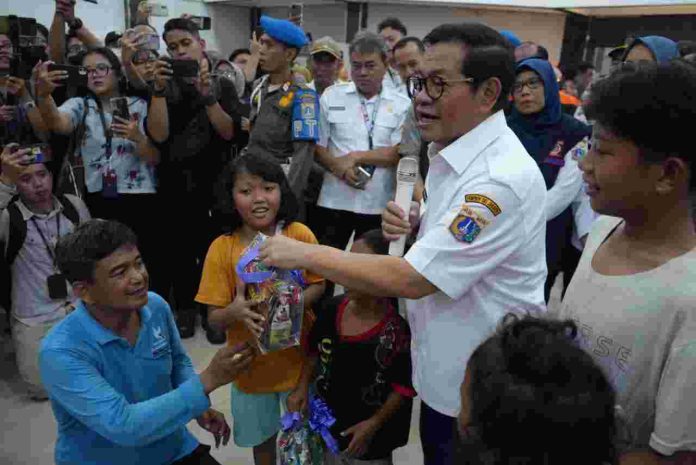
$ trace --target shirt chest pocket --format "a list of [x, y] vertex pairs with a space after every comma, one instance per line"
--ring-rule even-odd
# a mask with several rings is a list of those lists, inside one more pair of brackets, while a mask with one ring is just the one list
[[367, 137], [362, 118], [357, 115], [350, 112], [348, 108], [340, 106], [341, 109], [330, 109], [328, 113], [328, 121], [330, 125], [330, 138], [339, 145], [346, 146], [357, 149], [356, 144], [360, 140]]
[[400, 120], [395, 114], [391, 113], [380, 112], [377, 116], [373, 132], [373, 142], [375, 147], [380, 146], [392, 146], [398, 144], [401, 138], [401, 132], [399, 126]]

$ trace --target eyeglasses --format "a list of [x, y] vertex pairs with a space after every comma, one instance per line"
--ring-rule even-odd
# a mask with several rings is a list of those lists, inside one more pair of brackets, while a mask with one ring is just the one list
[[528, 80], [520, 82], [515, 82], [513, 85], [513, 93], [521, 93], [526, 85], [530, 90], [536, 90], [543, 86], [543, 81], [538, 78], [532, 78]]
[[103, 63], [99, 63], [93, 68], [86, 68], [88, 76], [99, 77], [103, 77], [109, 74], [112, 68], [110, 65]]
[[456, 80], [446, 80], [438, 76], [429, 76], [425, 78], [417, 76], [412, 76], [407, 81], [407, 90], [409, 95], [412, 99], [424, 89], [431, 100], [437, 100], [442, 97], [443, 94], [446, 87], [458, 83], [472, 83], [476, 80], [472, 77]]

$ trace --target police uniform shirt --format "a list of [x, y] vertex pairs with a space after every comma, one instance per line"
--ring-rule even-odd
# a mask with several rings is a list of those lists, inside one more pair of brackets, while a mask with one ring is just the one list
[[430, 167], [426, 182], [427, 199], [417, 241], [404, 257], [416, 271], [438, 288], [438, 292], [418, 300], [406, 301], [412, 334], [412, 354], [415, 389], [427, 405], [443, 414], [455, 417], [460, 409], [460, 389], [468, 359], [475, 348], [490, 335], [503, 316], [510, 312], [545, 311], [543, 288], [546, 278], [545, 237], [546, 215], [545, 211], [546, 191], [544, 180], [536, 164], [507, 125], [503, 112], [499, 111], [475, 128], [439, 152], [432, 143], [429, 151]]
[[[361, 98], [354, 83], [336, 84], [324, 91], [320, 101], [320, 136], [318, 145], [327, 148], [332, 156], [340, 157], [354, 151], [369, 151], [369, 134], [362, 107]], [[325, 173], [324, 180], [318, 203], [321, 207], [363, 214], [381, 214], [388, 201], [393, 199], [395, 188], [395, 167], [386, 168], [377, 167], [364, 190], [353, 188], [329, 172]], [[374, 105], [379, 105], [376, 113], [373, 132], [373, 148], [390, 147], [400, 144], [401, 130], [411, 104], [407, 98], [384, 87], [380, 94], [366, 102], [367, 114], [370, 119], [374, 112]]]
[[314, 144], [319, 135], [318, 122], [318, 104], [316, 92], [304, 86], [288, 83], [275, 87], [270, 87], [268, 78], [263, 78], [252, 93], [250, 119], [252, 126], [249, 138], [248, 150], [257, 149], [272, 156], [284, 165], [292, 189], [300, 199], [304, 190], [314, 159]]

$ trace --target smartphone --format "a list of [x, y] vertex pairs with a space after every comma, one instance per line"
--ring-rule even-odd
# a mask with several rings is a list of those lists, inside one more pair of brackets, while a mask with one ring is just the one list
[[359, 180], [357, 184], [358, 187], [364, 188], [367, 183], [372, 177], [376, 168], [375, 166], [370, 165], [366, 166], [357, 166], [356, 173]]
[[110, 100], [112, 110], [112, 114], [114, 117], [118, 117], [127, 121], [130, 121], [130, 116], [128, 98], [126, 97], [118, 97], [112, 98]]
[[174, 76], [178, 77], [187, 78], [198, 77], [199, 73], [199, 65], [198, 61], [192, 60], [171, 60], [171, 66]]
[[298, 26], [302, 26], [303, 17], [302, 19], [303, 11], [303, 4], [294, 3], [290, 7], [290, 21], [295, 22]]
[[139, 48], [148, 50], [159, 51], [160, 46], [160, 42], [158, 34], [151, 34], [144, 36], [139, 44]]
[[211, 28], [211, 19], [210, 17], [202, 16], [192, 16], [190, 19], [198, 26], [199, 30], [210, 30]]
[[54, 64], [49, 64], [48, 71], [67, 71], [68, 76], [64, 83], [70, 86], [87, 87], [88, 77], [86, 68], [82, 66]]
[[22, 164], [28, 165], [48, 162], [52, 160], [52, 153], [49, 144], [34, 144], [29, 146], [19, 147], [19, 146], [15, 149], [13, 149], [13, 152], [17, 150], [28, 149], [29, 151], [26, 161]]
[[156, 3], [152, 3], [148, 2], [147, 5], [150, 16], [167, 17], [168, 15], [168, 7], [164, 4]]

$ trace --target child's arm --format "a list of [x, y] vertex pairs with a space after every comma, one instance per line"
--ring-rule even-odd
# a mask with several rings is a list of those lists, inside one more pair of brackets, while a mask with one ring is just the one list
[[305, 308], [310, 308], [320, 299], [324, 292], [325, 288], [325, 282], [322, 282], [314, 284], [310, 284], [304, 291], [304, 304]]
[[304, 361], [299, 381], [297, 387], [289, 394], [287, 401], [287, 407], [289, 412], [304, 412], [307, 407], [307, 402], [309, 394], [309, 387], [313, 379], [318, 359], [316, 355], [307, 355]]
[[390, 418], [398, 411], [404, 400], [404, 396], [395, 391], [392, 391], [383, 405], [373, 416], [349, 428], [340, 434], [343, 436], [353, 435], [348, 447], [346, 448], [345, 453], [352, 457], [360, 457], [366, 453], [371, 441], [375, 434], [385, 423]]

